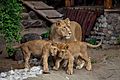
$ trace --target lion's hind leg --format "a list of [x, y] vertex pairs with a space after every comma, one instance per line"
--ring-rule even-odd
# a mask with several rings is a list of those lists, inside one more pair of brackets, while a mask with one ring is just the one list
[[81, 54], [80, 52], [80, 57], [84, 60], [86, 61], [86, 69], [88, 70], [92, 70], [92, 66], [90, 57], [88, 57], [86, 50], [85, 52]]
[[21, 49], [23, 50], [23, 53], [25, 62], [24, 66], [26, 66], [24, 67], [29, 69], [30, 68], [29, 61], [31, 54], [28, 49], [29, 48], [24, 47], [26, 48]]

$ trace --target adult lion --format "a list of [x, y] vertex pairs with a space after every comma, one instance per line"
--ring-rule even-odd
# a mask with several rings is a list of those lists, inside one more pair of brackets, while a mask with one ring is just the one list
[[53, 24], [51, 27], [50, 40], [57, 42], [64, 42], [75, 41], [79, 40], [80, 42], [82, 39], [82, 31], [81, 27], [78, 23], [74, 21], [70, 21], [69, 18], [64, 19], [66, 20], [60, 20]]

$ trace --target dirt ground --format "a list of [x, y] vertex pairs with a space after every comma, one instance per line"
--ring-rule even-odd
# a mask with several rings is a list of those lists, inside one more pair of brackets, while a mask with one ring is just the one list
[[[120, 80], [120, 47], [119, 47], [116, 49], [117, 48], [105, 50], [101, 49], [88, 49], [88, 53], [90, 56], [92, 60], [93, 69], [92, 71], [88, 71], [84, 68], [80, 70], [78, 70], [74, 69], [74, 74], [72, 75], [67, 75], [65, 71], [62, 69], [61, 69], [58, 71], [56, 71], [50, 70], [50, 74], [42, 74], [37, 77], [33, 78], [29, 78], [26, 80]], [[8, 58], [6, 58], [6, 55], [0, 54], [0, 72], [7, 71], [9, 71], [11, 68], [16, 69], [24, 68], [23, 63], [22, 64], [18, 64], [18, 62]], [[47, 29], [45, 28], [35, 28], [34, 31], [31, 27], [31, 29], [26, 30], [22, 32], [22, 36], [23, 35], [27, 33], [36, 33], [36, 31], [39, 35], [40, 34], [47, 31]]]
[[[50, 70], [50, 74], [44, 74], [37, 76], [39, 77], [31, 78], [26, 79], [29, 80], [62, 80], [60, 79], [65, 80], [120, 80], [120, 61], [119, 63], [120, 59], [120, 48], [118, 49], [110, 49], [106, 50], [98, 49], [90, 49], [88, 50], [90, 57], [91, 55], [92, 61], [93, 69], [92, 71], [88, 71], [84, 68], [80, 70], [78, 70], [74, 69], [74, 74], [72, 75], [67, 75], [65, 71], [62, 69], [61, 69], [58, 71], [56, 71]], [[23, 64], [18, 64], [18, 62], [11, 59], [6, 58], [6, 56], [2, 55], [0, 55], [0, 72], [5, 71], [7, 71], [11, 69], [12, 66], [14, 69], [23, 68]]]

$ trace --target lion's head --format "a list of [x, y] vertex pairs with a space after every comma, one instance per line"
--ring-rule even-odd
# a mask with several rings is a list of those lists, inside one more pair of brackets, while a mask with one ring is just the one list
[[58, 46], [58, 50], [57, 57], [61, 58], [65, 58], [68, 53], [69, 53], [68, 49], [68, 45], [67, 45], [63, 43], [59, 43]]
[[58, 51], [58, 48], [55, 46], [51, 46], [50, 51], [52, 56], [56, 56]]
[[52, 42], [50, 49], [51, 54], [52, 56], [56, 56], [60, 58], [64, 58], [65, 56], [68, 52], [68, 45], [67, 45], [64, 43], [62, 43]]
[[71, 37], [71, 33], [72, 33], [68, 25], [70, 24], [66, 24], [66, 21], [65, 23], [66, 20], [60, 20], [56, 22], [56, 27], [57, 25], [56, 29], [56, 33], [63, 38], [68, 39]]
[[56, 56], [58, 52], [59, 48], [58, 50], [57, 43], [53, 42], [51, 42], [50, 51], [52, 56]]

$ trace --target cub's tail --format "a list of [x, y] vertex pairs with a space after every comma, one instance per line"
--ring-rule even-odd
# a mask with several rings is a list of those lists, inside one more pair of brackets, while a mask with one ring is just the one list
[[86, 45], [93, 48], [97, 48], [97, 47], [101, 46], [102, 42], [102, 38], [101, 40], [97, 45], [93, 45], [89, 43], [85, 43], [88, 44]]

